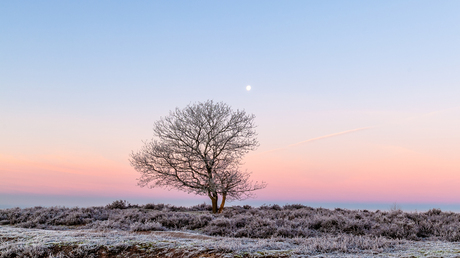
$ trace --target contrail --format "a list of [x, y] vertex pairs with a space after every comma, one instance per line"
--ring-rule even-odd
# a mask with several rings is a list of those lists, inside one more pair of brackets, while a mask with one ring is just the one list
[[354, 129], [336, 133], [326, 135], [318, 137], [313, 138], [303, 141], [289, 145], [286, 147], [291, 147], [300, 145], [306, 143], [318, 140], [332, 137], [350, 133], [363, 130], [374, 128], [376, 126], [372, 126], [370, 127], [365, 127]]
[[458, 109], [460, 108], [460, 106], [456, 106], [458, 107], [454, 107], [436, 111], [431, 112], [420, 115], [409, 117], [403, 118], [405, 119], [400, 119], [392, 123], [388, 123], [377, 126], [364, 127], [340, 132], [313, 138], [303, 141], [297, 143], [291, 144], [285, 147], [274, 149], [261, 153], [259, 154], [264, 154], [273, 152], [287, 149], [288, 148], [300, 145], [310, 142], [323, 139], [337, 136], [350, 133], [374, 128], [396, 123], [401, 121], [410, 120], [423, 117], [430, 116], [445, 112]]
[[326, 135], [309, 139], [307, 140], [292, 144], [282, 148], [279, 148], [271, 150], [261, 153], [262, 154], [273, 152], [286, 149], [292, 147], [304, 144], [310, 142], [323, 139], [337, 136], [350, 133], [359, 131], [364, 130], [375, 128], [375, 126], [369, 126], [371, 127], [366, 127], [358, 128], [350, 130], [340, 132]]
[[442, 110], [434, 111], [420, 115], [416, 116], [408, 117], [407, 120], [410, 120], [418, 118], [427, 117], [442, 113], [458, 109], [460, 108], [460, 106], [455, 106], [457, 107], [447, 108]]

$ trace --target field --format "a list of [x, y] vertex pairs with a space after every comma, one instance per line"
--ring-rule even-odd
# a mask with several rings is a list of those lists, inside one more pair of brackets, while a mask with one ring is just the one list
[[378, 211], [313, 208], [301, 205], [274, 205], [258, 207], [238, 206], [227, 207], [222, 214], [212, 214], [209, 206], [204, 204], [191, 207], [178, 207], [161, 204], [131, 205], [124, 201], [116, 201], [104, 207], [75, 208], [55, 207], [14, 208], [0, 210], [0, 257], [377, 257], [460, 257], [460, 214], [433, 209], [427, 212], [403, 212], [397, 209], [386, 211]]

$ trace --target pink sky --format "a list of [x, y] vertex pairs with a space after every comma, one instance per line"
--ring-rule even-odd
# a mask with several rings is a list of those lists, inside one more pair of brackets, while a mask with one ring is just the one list
[[[323, 135], [312, 132], [297, 133], [290, 144], [281, 139], [268, 141], [270, 137], [290, 132], [273, 131], [263, 126], [258, 127], [261, 144], [259, 149], [250, 153], [246, 156], [243, 168], [253, 172], [252, 179], [268, 182], [268, 188], [257, 192], [257, 199], [269, 202], [282, 201], [287, 203], [330, 202], [435, 203], [458, 203], [460, 176], [460, 160], [455, 154], [459, 153], [460, 139], [458, 132], [460, 125], [454, 118], [460, 117], [460, 107], [448, 110], [412, 115], [402, 118], [388, 119], [387, 115], [383, 116], [381, 123], [368, 126], [333, 132], [327, 129]], [[180, 199], [184, 198], [193, 200], [194, 197], [181, 192], [141, 188], [136, 185], [137, 173], [129, 165], [128, 158], [130, 147], [122, 144], [119, 149], [105, 149], [93, 144], [79, 150], [80, 142], [76, 141], [69, 140], [66, 144], [69, 148], [56, 145], [42, 150], [40, 143], [30, 144], [28, 152], [8, 154], [4, 151], [0, 153], [0, 163], [2, 179], [0, 188], [2, 193], [18, 194], [104, 196], [118, 198], [149, 198], [156, 200]], [[140, 141], [134, 141], [130, 145], [133, 150], [141, 147]], [[327, 115], [331, 118], [339, 114], [332, 113]], [[109, 142], [116, 139], [106, 136]], [[349, 113], [350, 119], [356, 114]]]
[[184, 1], [179, 4], [169, 1], [65, 2], [43, 1], [0, 1], [0, 207], [20, 205], [69, 205], [64, 198], [73, 198], [73, 204], [82, 206], [105, 203], [118, 199], [126, 199], [135, 202], [165, 202], [191, 205], [208, 200], [181, 192], [137, 187], [138, 174], [129, 165], [129, 154], [141, 148], [143, 140], [151, 140], [153, 123], [173, 109], [209, 99], [222, 102], [255, 115], [260, 148], [246, 155], [243, 169], [253, 172], [252, 180], [267, 181], [267, 188], [256, 192], [258, 198], [232, 204], [258, 203], [403, 203], [457, 204], [460, 211], [460, 36], [460, 1], [346, 1], [242, 1], [200, 3]]

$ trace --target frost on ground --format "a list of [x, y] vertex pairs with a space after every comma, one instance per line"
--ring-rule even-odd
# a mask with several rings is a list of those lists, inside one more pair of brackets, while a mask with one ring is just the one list
[[213, 237], [187, 232], [161, 232], [137, 233], [122, 231], [112, 231], [98, 232], [94, 230], [51, 230], [16, 228], [9, 226], [0, 226], [1, 241], [0, 250], [0, 257], [135, 257], [283, 257], [303, 257], [314, 256], [319, 254], [333, 256], [353, 257], [357, 255], [361, 257], [372, 256], [384, 252], [390, 252], [403, 249], [408, 244], [406, 240], [400, 241], [383, 238], [374, 238], [346, 235], [309, 238], [284, 238], [260, 239]]
[[211, 214], [209, 205], [203, 204], [190, 207], [178, 207], [162, 204], [131, 205], [125, 201], [116, 201], [104, 207], [75, 208], [55, 207], [44, 207], [0, 209], [0, 257], [260, 257], [407, 257], [460, 257], [460, 213], [444, 212], [438, 209], [433, 209], [426, 212], [404, 212], [400, 210], [378, 211], [313, 208], [299, 204], [282, 206], [274, 205], [255, 208], [248, 205], [227, 207], [222, 214]]

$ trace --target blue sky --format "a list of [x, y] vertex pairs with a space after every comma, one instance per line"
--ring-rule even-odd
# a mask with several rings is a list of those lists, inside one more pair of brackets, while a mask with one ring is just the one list
[[[355, 134], [350, 139], [337, 137], [337, 141], [316, 147], [315, 151], [325, 155], [314, 159], [325, 163], [306, 162], [304, 156], [315, 156], [306, 150], [280, 155], [277, 165], [299, 164], [292, 171], [329, 171], [331, 178], [357, 170], [351, 167], [341, 171], [329, 166], [330, 160], [339, 160], [351, 150], [350, 163], [358, 164], [363, 153], [380, 153], [375, 146], [392, 145], [391, 151], [404, 149], [419, 153], [418, 157], [400, 156], [408, 164], [395, 168], [402, 174], [412, 175], [420, 160], [432, 157], [432, 163], [422, 166], [434, 176], [437, 170], [460, 171], [460, 165], [452, 153], [457, 153], [460, 140], [456, 131], [460, 126], [458, 114], [460, 87], [460, 1], [242, 1], [222, 2], [200, 1], [85, 1], [73, 2], [51, 1], [0, 2], [0, 177], [8, 178], [0, 191], [11, 200], [12, 194], [75, 195], [79, 190], [98, 188], [97, 184], [85, 186], [84, 181], [103, 182], [91, 177], [91, 173], [97, 174], [103, 163], [114, 169], [119, 168], [120, 188], [125, 181], [127, 189], [136, 188], [136, 175], [127, 162], [128, 153], [139, 148], [142, 140], [149, 139], [153, 122], [173, 108], [208, 99], [222, 101], [256, 115], [261, 146], [256, 154], [313, 138], [363, 127], [386, 125], [435, 112], [445, 115], [411, 124], [405, 122], [392, 127]], [[51, 192], [32, 188], [24, 181], [31, 175], [64, 185], [71, 179], [53, 177], [68, 168], [75, 169], [68, 173], [81, 179], [72, 193], [57, 189]], [[329, 202], [373, 202], [352, 196], [352, 191], [347, 188], [328, 198]], [[264, 167], [254, 159], [247, 160], [247, 166], [259, 180], [264, 178]], [[414, 202], [415, 197], [384, 199], [379, 191], [374, 202]], [[147, 198], [150, 190], [126, 190], [126, 195], [135, 198]], [[383, 161], [370, 158], [365, 164], [369, 170], [380, 167]], [[262, 191], [276, 192], [289, 186], [268, 182], [273, 187]], [[452, 172], [445, 172], [445, 181], [460, 181]], [[443, 156], [447, 168], [436, 167], [437, 156]], [[447, 191], [429, 202], [443, 202], [448, 195]], [[308, 194], [298, 190], [307, 196], [300, 201], [326, 201], [320, 197], [309, 199]], [[261, 193], [261, 200], [277, 202], [268, 194]], [[329, 151], [329, 146], [339, 146], [345, 153]], [[251, 93], [245, 91], [245, 85], [252, 85]], [[45, 160], [46, 166], [37, 165], [38, 160]], [[439, 182], [435, 189], [448, 187]], [[410, 187], [426, 187], [425, 182]], [[61, 168], [53, 167], [57, 158]], [[345, 201], [337, 196], [350, 196]], [[363, 148], [365, 142], [375, 144]], [[121, 191], [116, 197], [123, 197], [125, 192]], [[310, 172], [301, 175], [307, 180]], [[95, 189], [94, 196], [102, 195]]]

